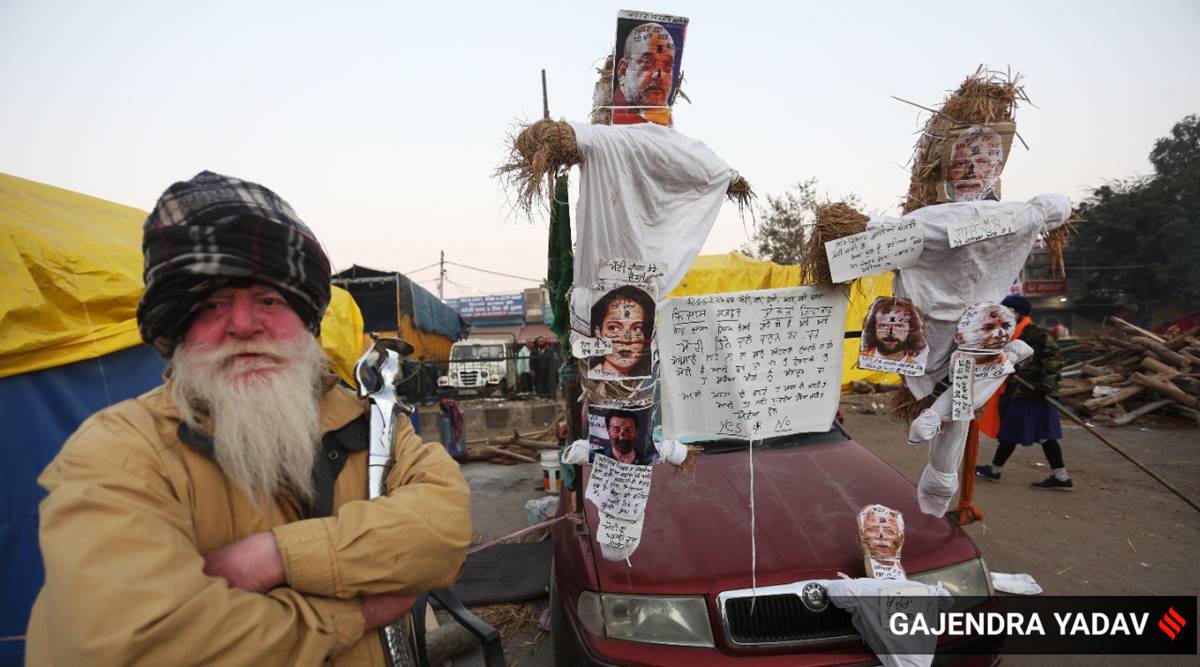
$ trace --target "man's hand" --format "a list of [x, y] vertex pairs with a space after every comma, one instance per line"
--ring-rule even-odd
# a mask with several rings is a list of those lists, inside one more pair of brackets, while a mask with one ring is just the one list
[[206, 575], [224, 578], [231, 587], [255, 593], [264, 593], [286, 582], [286, 572], [272, 531], [264, 531], [247, 537], [243, 539], [205, 554], [205, 565], [203, 570]]
[[364, 632], [373, 631], [397, 621], [410, 611], [416, 602], [417, 596], [396, 594], [361, 595], [360, 599], [364, 623]]

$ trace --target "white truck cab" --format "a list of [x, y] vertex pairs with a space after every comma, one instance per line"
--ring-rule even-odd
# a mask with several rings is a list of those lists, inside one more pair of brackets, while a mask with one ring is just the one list
[[499, 393], [506, 396], [516, 384], [515, 339], [472, 337], [454, 343], [451, 348], [448, 373], [438, 379], [439, 389], [463, 395]]

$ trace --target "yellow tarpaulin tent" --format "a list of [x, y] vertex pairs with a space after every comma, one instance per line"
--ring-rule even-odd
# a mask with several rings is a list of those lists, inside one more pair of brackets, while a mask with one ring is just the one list
[[[723, 255], [707, 255], [698, 257], [681, 282], [668, 296], [673, 297], [796, 286], [802, 284], [800, 267], [795, 265], [781, 265], [769, 261], [759, 260], [734, 252]], [[859, 332], [870, 305], [875, 297], [892, 295], [892, 274], [864, 277], [851, 289], [846, 324], [846, 332]], [[845, 338], [843, 353], [843, 388], [853, 381], [860, 380], [884, 384], [899, 384], [899, 376], [895, 374], [859, 369], [857, 363], [860, 338]]]
[[[78, 193], [0, 173], [0, 275], [4, 275], [4, 289], [0, 291], [0, 377], [22, 374], [109, 354], [141, 343], [136, 321], [136, 308], [143, 290], [142, 273], [141, 231], [147, 212]], [[332, 300], [323, 320], [321, 342], [339, 375], [350, 383], [354, 364], [362, 350], [362, 315], [348, 292], [334, 286]]]

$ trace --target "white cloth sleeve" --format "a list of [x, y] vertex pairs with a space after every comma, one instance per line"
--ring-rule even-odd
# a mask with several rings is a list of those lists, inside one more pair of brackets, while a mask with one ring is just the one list
[[675, 465], [679, 465], [683, 463], [687, 456], [688, 452], [686, 445], [677, 440], [666, 439], [655, 443], [661, 458], [658, 461], [665, 461]]
[[585, 464], [589, 463], [591, 453], [594, 449], [589, 440], [581, 439], [572, 442], [563, 452], [561, 456], [561, 462], [568, 465]]

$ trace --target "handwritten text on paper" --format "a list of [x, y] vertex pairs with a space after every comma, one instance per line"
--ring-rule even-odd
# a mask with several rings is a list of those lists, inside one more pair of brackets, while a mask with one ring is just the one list
[[996, 212], [977, 213], [972, 221], [951, 227], [947, 229], [949, 246], [953, 248], [1016, 232], [1017, 226], [1015, 215], [1012, 211], [994, 211]]
[[905, 268], [913, 265], [918, 261], [923, 249], [922, 233], [916, 220], [908, 220], [893, 224], [879, 225], [862, 232], [826, 242], [825, 249], [833, 282], [841, 283], [866, 275], [880, 274], [896, 268]]
[[674, 298], [660, 304], [657, 325], [659, 341], [664, 436], [671, 439], [702, 434], [744, 439], [828, 430], [836, 411], [840, 388], [842, 350], [847, 300], [838, 288], [797, 287]]
[[592, 501], [601, 512], [623, 519], [631, 521], [639, 519], [644, 515], [646, 502], [649, 496], [653, 467], [649, 465], [638, 465], [621, 463], [607, 456], [598, 454], [593, 460], [591, 474], [584, 497]]

